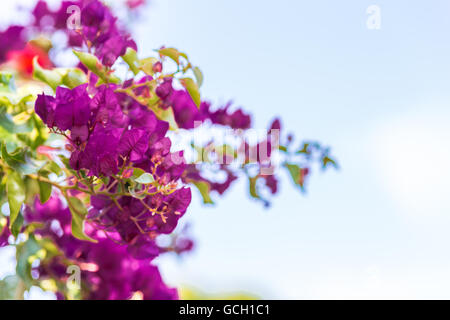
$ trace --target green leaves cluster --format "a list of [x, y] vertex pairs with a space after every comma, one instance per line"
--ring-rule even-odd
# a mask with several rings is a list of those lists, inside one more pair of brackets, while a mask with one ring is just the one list
[[85, 73], [81, 70], [77, 68], [53, 68], [52, 70], [48, 70], [41, 67], [38, 62], [36, 57], [33, 61], [33, 77], [38, 80], [42, 81], [48, 85], [54, 90], [59, 86], [64, 85], [70, 88], [73, 88], [84, 83], [86, 83], [87, 79]]
[[[175, 63], [177, 67], [177, 71], [172, 74], [168, 74], [160, 75], [161, 78], [166, 77], [172, 77], [176, 78], [177, 74], [182, 74], [182, 77], [177, 78], [182, 86], [184, 87], [198, 108], [201, 102], [200, 92], [199, 89], [203, 82], [203, 75], [201, 71], [197, 66], [193, 66], [185, 53], [181, 52], [174, 48], [162, 48], [157, 51], [162, 60], [165, 56]], [[126, 53], [121, 57], [128, 65], [131, 71], [136, 75], [141, 71], [148, 75], [153, 76], [156, 74], [154, 67], [156, 63], [162, 63], [159, 59], [152, 57], [143, 59], [139, 59], [135, 50], [128, 47]], [[184, 76], [190, 72], [194, 78]]]

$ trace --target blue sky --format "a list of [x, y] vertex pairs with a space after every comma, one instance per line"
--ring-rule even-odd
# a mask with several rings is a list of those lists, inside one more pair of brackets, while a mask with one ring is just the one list
[[[196, 195], [189, 212], [191, 231], [199, 243], [195, 252], [181, 260], [170, 257], [159, 259], [166, 280], [175, 285], [189, 285], [211, 292], [246, 290], [267, 298], [450, 298], [450, 255], [446, 254], [450, 238], [450, 168], [449, 124], [450, 116], [450, 2], [444, 0], [426, 1], [321, 1], [153, 0], [134, 26], [140, 52], [149, 52], [163, 45], [176, 47], [189, 54], [191, 60], [202, 68], [205, 76], [202, 95], [219, 104], [231, 99], [254, 115], [255, 128], [265, 128], [273, 116], [281, 116], [285, 129], [301, 139], [317, 139], [331, 147], [341, 166], [340, 171], [314, 172], [306, 196], [294, 189], [287, 177], [283, 178], [281, 192], [268, 210], [247, 198], [245, 183], [239, 183], [212, 207], [203, 207]], [[378, 5], [381, 10], [381, 30], [368, 30], [366, 25], [368, 5]]]

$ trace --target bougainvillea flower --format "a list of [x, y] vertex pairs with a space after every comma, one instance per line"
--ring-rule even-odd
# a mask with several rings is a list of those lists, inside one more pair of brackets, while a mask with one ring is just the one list
[[34, 25], [40, 27], [46, 27], [42, 25], [41, 24], [41, 23], [45, 17], [49, 17], [52, 13], [47, 4], [46, 1], [40, 0], [36, 3], [36, 4], [34, 8], [31, 13], [32, 13], [34, 20]]
[[232, 105], [229, 103], [224, 107], [218, 109], [214, 111], [210, 111], [209, 103], [206, 108], [208, 117], [212, 123], [225, 126], [228, 126], [234, 129], [246, 129], [250, 128], [251, 124], [251, 117], [240, 109], [236, 110], [230, 114], [229, 111], [229, 107]]
[[54, 97], [47, 95], [43, 94], [39, 94], [36, 100], [35, 105], [35, 111], [47, 126], [51, 128], [54, 126], [55, 112], [56, 104], [56, 100]]
[[0, 228], [0, 247], [3, 247], [9, 244], [8, 240], [10, 235], [11, 235], [10, 230], [7, 223], [5, 226], [1, 227]]
[[128, 246], [128, 252], [135, 258], [139, 260], [146, 259], [153, 259], [159, 255], [160, 251], [154, 240], [148, 238], [148, 236], [140, 235], [134, 239]]
[[190, 129], [194, 128], [195, 122], [205, 120], [206, 116], [201, 113], [190, 96], [186, 91], [182, 90], [175, 90], [171, 95], [171, 106], [172, 106], [177, 124], [181, 128], [186, 129]]
[[146, 131], [139, 129], [130, 129], [132, 130], [125, 131], [122, 136], [119, 143], [118, 150], [120, 155], [127, 158], [131, 161], [138, 161], [142, 159], [144, 155], [148, 148], [149, 135]]
[[[34, 208], [27, 207], [25, 214], [25, 219], [30, 222], [39, 222], [44, 223], [37, 227], [36, 233], [53, 239], [64, 252], [65, 258], [61, 256], [50, 257], [50, 260], [41, 261], [40, 265], [34, 270], [42, 280], [48, 277], [65, 282], [67, 278], [67, 263], [78, 265], [81, 270], [81, 280], [88, 299], [130, 299], [137, 292], [141, 292], [144, 299], [178, 299], [177, 290], [167, 287], [162, 280], [158, 268], [149, 263], [160, 251], [153, 241], [152, 249], [146, 240], [142, 244], [145, 248], [140, 251], [141, 259], [136, 259], [130, 252], [135, 248], [119, 244], [109, 239], [102, 233], [87, 225], [90, 236], [96, 239], [97, 243], [81, 241], [72, 236], [70, 230], [71, 215], [69, 210], [63, 206], [58, 197], [51, 197], [48, 202], [42, 205], [37, 198]], [[59, 222], [59, 227], [55, 228], [52, 221]], [[142, 256], [147, 249], [147, 258]], [[61, 294], [58, 298], [64, 298]]]
[[169, 98], [173, 91], [172, 82], [172, 78], [165, 78], [161, 84], [156, 88], [155, 92], [158, 97], [163, 100], [165, 100]]
[[119, 138], [110, 131], [102, 127], [97, 127], [91, 135], [84, 151], [81, 156], [81, 164], [82, 168], [90, 169], [89, 174], [97, 176], [104, 175], [109, 176], [118, 172], [118, 152]]
[[66, 88], [59, 86], [56, 90], [56, 98], [55, 121], [56, 126], [61, 130], [65, 130], [70, 129], [74, 126], [82, 126], [87, 124], [90, 116], [90, 106], [89, 108], [90, 98], [86, 90], [88, 84], [84, 84], [71, 89]]
[[116, 95], [114, 92], [114, 87], [112, 86], [101, 85], [100, 87], [96, 88], [97, 92], [92, 99], [90, 104], [91, 114], [91, 123], [95, 123], [98, 122], [104, 125], [108, 123], [113, 125], [117, 127], [125, 127], [127, 123], [127, 120], [121, 109]]
[[181, 188], [166, 197], [163, 202], [167, 204], [162, 205], [167, 207], [168, 213], [164, 220], [161, 216], [155, 215], [153, 219], [160, 233], [167, 234], [171, 233], [177, 225], [179, 219], [183, 216], [187, 209], [191, 201], [191, 192], [190, 188]]
[[101, 59], [103, 64], [107, 66], [112, 66], [119, 56], [124, 55], [129, 44], [127, 40], [121, 35], [118, 35], [111, 37], [102, 44], [96, 52], [96, 55]]
[[83, 26], [95, 26], [99, 24], [99, 22], [103, 21], [103, 20], [105, 16], [105, 11], [107, 10], [105, 7], [101, 2], [97, 1], [91, 1], [84, 7], [81, 13], [81, 22]]
[[3, 63], [6, 59], [8, 52], [14, 51], [16, 50], [20, 50], [25, 47], [26, 44], [24, 36], [24, 26], [19, 26], [14, 25], [9, 27], [4, 31], [0, 32], [0, 44], [1, 42], [0, 51], [0, 63]]

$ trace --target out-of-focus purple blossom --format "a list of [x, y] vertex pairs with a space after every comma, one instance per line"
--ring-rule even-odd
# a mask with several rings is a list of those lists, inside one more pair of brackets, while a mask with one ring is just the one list
[[11, 234], [8, 226], [9, 220], [8, 220], [6, 224], [2, 227], [0, 227], [0, 247], [3, 247], [8, 245], [9, 244], [8, 240]]
[[32, 11], [32, 14], [34, 18], [34, 25], [40, 27], [46, 27], [40, 24], [43, 22], [44, 17], [49, 17], [52, 13], [47, 4], [46, 1], [40, 0], [39, 0], [36, 5]]
[[0, 44], [1, 42], [0, 51], [0, 63], [4, 62], [7, 57], [8, 52], [19, 50], [25, 47], [26, 43], [24, 36], [24, 32], [25, 28], [22, 26], [12, 25], [5, 30], [0, 33]]
[[214, 111], [210, 111], [208, 105], [208, 117], [212, 123], [230, 127], [234, 129], [246, 129], [250, 128], [251, 124], [251, 119], [250, 115], [246, 114], [240, 109], [238, 109], [231, 113], [229, 111], [230, 104], [228, 104], [224, 107], [218, 109]]
[[[33, 208], [27, 207], [25, 218], [28, 222], [39, 222], [44, 223], [36, 229], [38, 234], [52, 238], [63, 252], [66, 257], [57, 256], [42, 260], [37, 270], [39, 277], [44, 278], [48, 277], [65, 282], [67, 278], [67, 263], [79, 265], [81, 270], [81, 276], [84, 298], [91, 299], [130, 299], [137, 292], [141, 292], [144, 299], [178, 299], [177, 290], [166, 286], [161, 278], [158, 268], [150, 264], [151, 260], [160, 252], [157, 246], [151, 248], [146, 240], [140, 250], [141, 258], [137, 259], [129, 252], [134, 250], [130, 246], [118, 244], [88, 225], [87, 229], [91, 237], [96, 239], [97, 243], [81, 241], [72, 236], [70, 230], [71, 215], [68, 209], [64, 208], [58, 197], [52, 197], [43, 206], [37, 199]], [[58, 221], [60, 228], [54, 228], [52, 221]], [[59, 298], [65, 297], [60, 293]], [[146, 255], [142, 253], [147, 249]]]
[[201, 112], [199, 110], [190, 96], [186, 91], [182, 90], [174, 90], [170, 98], [171, 105], [173, 109], [176, 122], [179, 127], [185, 129], [193, 129], [196, 121], [203, 122], [207, 117]]

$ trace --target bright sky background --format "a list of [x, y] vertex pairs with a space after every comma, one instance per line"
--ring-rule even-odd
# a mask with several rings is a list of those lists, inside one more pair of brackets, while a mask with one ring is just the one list
[[[135, 27], [140, 52], [148, 52], [163, 45], [176, 47], [188, 53], [192, 61], [200, 66], [205, 76], [202, 94], [218, 104], [231, 99], [253, 114], [256, 128], [264, 128], [276, 114], [283, 119], [283, 127], [299, 138], [316, 139], [331, 147], [341, 166], [340, 171], [315, 172], [309, 182], [309, 191], [305, 196], [296, 191], [285, 176], [280, 193], [268, 211], [247, 197], [246, 183], [237, 184], [213, 207], [203, 207], [198, 196], [194, 198], [188, 216], [198, 245], [195, 252], [181, 260], [169, 257], [158, 260], [167, 281], [174, 285], [189, 285], [212, 293], [245, 290], [267, 298], [319, 299], [324, 298], [450, 298], [450, 256], [447, 252], [450, 242], [450, 125], [450, 4], [448, 0], [421, 1], [403, 0], [391, 1], [339, 0], [294, 1], [186, 0], [152, 0]], [[381, 30], [368, 30], [366, 8], [374, 4], [381, 8]], [[2, 257], [0, 275], [8, 271], [8, 265]], [[2, 10], [1, 21], [12, 11]]]

